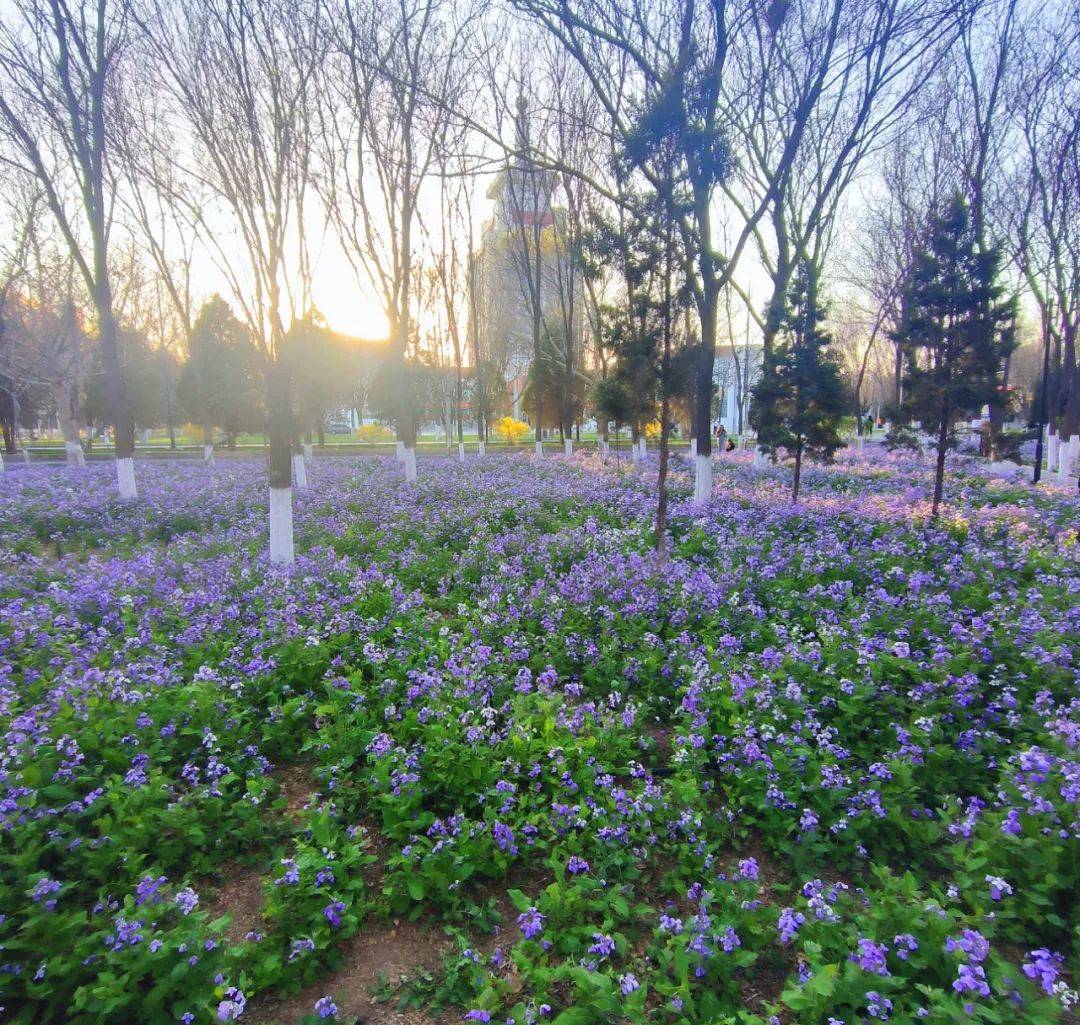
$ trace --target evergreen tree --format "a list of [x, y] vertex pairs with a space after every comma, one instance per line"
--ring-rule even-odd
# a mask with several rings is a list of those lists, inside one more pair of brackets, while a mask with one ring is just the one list
[[[128, 415], [134, 428], [145, 429], [164, 423], [167, 417], [166, 397], [162, 384], [161, 357], [157, 349], [151, 349], [145, 336], [135, 330], [119, 329], [116, 340], [124, 383]], [[105, 427], [111, 423], [112, 406], [101, 347], [97, 345], [91, 352], [89, 373], [86, 378], [82, 406], [82, 416], [85, 421]]]
[[1010, 301], [1002, 301], [1003, 289], [997, 281], [1002, 259], [1000, 247], [981, 249], [965, 200], [957, 193], [942, 213], [932, 219], [925, 246], [916, 254], [902, 293], [902, 316], [894, 337], [904, 355], [902, 421], [916, 420], [938, 438], [932, 516], [937, 517], [942, 495], [946, 451], [955, 441], [955, 424], [978, 414], [986, 404], [994, 408], [1004, 400], [998, 382], [1003, 359], [1014, 347], [1015, 305]]
[[248, 331], [234, 315], [227, 302], [215, 294], [202, 305], [190, 334], [188, 359], [181, 368], [177, 388], [178, 403], [187, 417], [203, 426], [204, 445], [213, 445], [214, 426], [223, 428], [230, 448], [234, 443], [236, 434], [259, 423], [263, 360]]
[[290, 375], [298, 423], [296, 428], [305, 432], [309, 443], [314, 433], [321, 449], [325, 443], [325, 422], [329, 413], [347, 404], [360, 369], [361, 355], [350, 347], [349, 340], [330, 331], [319, 311], [315, 310], [294, 321], [282, 340], [279, 358]]
[[631, 394], [626, 378], [622, 375], [616, 375], [596, 381], [593, 388], [592, 402], [598, 417], [604, 421], [613, 421], [616, 429], [615, 454], [618, 459], [618, 431], [621, 425], [630, 422], [638, 414], [636, 398]]
[[816, 271], [806, 263], [800, 266], [789, 292], [777, 342], [765, 355], [762, 373], [752, 393], [750, 422], [757, 432], [759, 446], [775, 458], [781, 446], [794, 456], [795, 466], [792, 501], [798, 502], [803, 456], [828, 461], [842, 445], [838, 433], [846, 398], [839, 365], [827, 350], [832, 338], [821, 327], [825, 313], [818, 300]]
[[534, 391], [538, 381], [543, 390], [541, 403], [545, 422], [540, 426], [546, 429], [558, 429], [564, 439], [574, 423], [578, 421], [583, 413], [587, 379], [573, 371], [573, 386], [569, 393], [569, 404], [567, 397], [567, 381], [565, 328], [560, 324], [553, 327], [543, 325], [541, 337], [540, 362], [530, 365], [526, 386], [521, 399], [522, 407], [525, 411], [536, 406]]

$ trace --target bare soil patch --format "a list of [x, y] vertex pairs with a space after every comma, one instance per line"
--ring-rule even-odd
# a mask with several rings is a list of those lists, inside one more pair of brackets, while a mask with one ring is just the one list
[[345, 1021], [357, 1016], [361, 1025], [437, 1025], [457, 1018], [453, 1015], [433, 1016], [421, 1011], [399, 1010], [391, 1003], [377, 1003], [370, 992], [384, 974], [391, 985], [419, 971], [438, 969], [450, 944], [446, 936], [405, 920], [397, 920], [389, 923], [371, 923], [341, 947], [342, 964], [340, 969], [327, 975], [294, 997], [278, 1001], [267, 999], [253, 1001], [245, 1018], [255, 1025], [294, 1025], [303, 1015], [312, 1013], [315, 1002], [323, 996], [330, 995], [339, 1009], [338, 1019]]

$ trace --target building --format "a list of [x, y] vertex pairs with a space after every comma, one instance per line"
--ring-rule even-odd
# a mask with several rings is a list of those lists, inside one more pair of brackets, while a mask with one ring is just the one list
[[507, 401], [516, 419], [527, 418], [528, 411], [522, 409], [522, 398], [534, 356], [533, 330], [534, 288], [531, 283], [539, 249], [539, 307], [542, 332], [550, 338], [564, 337], [569, 323], [575, 362], [581, 363], [584, 314], [579, 270], [571, 265], [560, 244], [559, 218], [565, 215], [551, 204], [556, 185], [554, 177], [517, 161], [497, 175], [486, 193], [494, 203], [493, 215], [484, 225], [473, 267], [476, 304], [475, 359], [491, 367], [507, 386]]
[[732, 347], [728, 345], [718, 346], [714, 366], [714, 379], [716, 391], [714, 410], [714, 427], [721, 422], [729, 435], [744, 434], [750, 431], [749, 421], [750, 395], [761, 373], [764, 349], [759, 343]]

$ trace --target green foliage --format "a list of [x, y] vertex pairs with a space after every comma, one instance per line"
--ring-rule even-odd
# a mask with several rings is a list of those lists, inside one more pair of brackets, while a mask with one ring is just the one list
[[901, 295], [901, 321], [893, 337], [901, 346], [904, 358], [902, 422], [915, 419], [937, 439], [938, 466], [933, 505], [935, 516], [940, 502], [946, 448], [954, 442], [956, 422], [979, 414], [984, 406], [1001, 407], [1007, 395], [998, 382], [1003, 359], [1015, 348], [1015, 302], [1002, 300], [1004, 289], [998, 281], [1003, 255], [999, 245], [985, 251], [979, 245], [966, 202], [959, 192], [929, 224], [927, 242], [916, 254]]
[[752, 393], [750, 422], [757, 432], [758, 444], [775, 458], [778, 450], [784, 448], [795, 457], [794, 502], [798, 499], [803, 456], [828, 462], [843, 443], [838, 434], [846, 400], [840, 367], [828, 350], [832, 338], [820, 328], [826, 313], [818, 301], [816, 269], [805, 263], [800, 266], [789, 294], [787, 309], [781, 322], [781, 333], [765, 356], [761, 375]]
[[220, 427], [230, 439], [240, 432], [261, 426], [263, 395], [263, 360], [246, 329], [234, 315], [224, 299], [215, 294], [200, 308], [188, 340], [188, 360], [182, 365], [177, 386], [178, 403], [182, 414], [200, 426]]
[[535, 391], [538, 385], [542, 391], [542, 405], [545, 428], [561, 428], [568, 431], [583, 413], [588, 381], [577, 370], [573, 371], [569, 409], [566, 408], [566, 365], [567, 361], [565, 331], [562, 326], [552, 328], [545, 325], [541, 333], [541, 357], [539, 363], [530, 366], [526, 385], [521, 401], [523, 409], [535, 409]]
[[293, 322], [282, 341], [279, 358], [289, 374], [293, 399], [300, 427], [307, 430], [321, 430], [328, 412], [349, 402], [365, 355], [350, 344], [349, 340], [329, 329], [317, 312]]
[[[172, 355], [160, 349], [151, 349], [145, 337], [134, 331], [120, 331], [118, 339], [121, 366], [126, 390], [127, 404], [136, 428], [150, 428], [166, 420], [166, 386], [175, 375], [175, 368], [163, 364], [174, 361]], [[100, 348], [96, 346], [91, 354], [90, 371], [84, 381], [82, 414], [85, 421], [105, 426], [111, 424], [112, 418]]]

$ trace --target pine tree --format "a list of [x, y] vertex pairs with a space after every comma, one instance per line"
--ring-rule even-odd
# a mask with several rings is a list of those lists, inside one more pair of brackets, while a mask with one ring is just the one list
[[262, 356], [251, 340], [250, 334], [235, 316], [226, 301], [217, 294], [204, 303], [197, 316], [190, 335], [188, 360], [181, 367], [177, 390], [178, 403], [185, 414], [203, 426], [204, 444], [212, 447], [214, 426], [224, 429], [230, 448], [240, 430], [253, 427], [260, 422]]
[[781, 446], [795, 457], [792, 503], [798, 502], [803, 456], [828, 462], [842, 445], [838, 432], [845, 405], [845, 393], [839, 365], [827, 350], [832, 338], [820, 327], [825, 314], [818, 300], [816, 271], [806, 263], [800, 266], [789, 292], [777, 342], [765, 356], [762, 373], [753, 391], [749, 421], [757, 432], [758, 444], [775, 459]]
[[1003, 400], [998, 381], [1003, 359], [1014, 347], [1015, 304], [1002, 301], [1003, 289], [997, 281], [1002, 259], [1000, 246], [981, 251], [965, 200], [957, 193], [942, 212], [932, 219], [925, 246], [916, 254], [902, 293], [902, 317], [894, 338], [901, 348], [904, 360], [902, 418], [920, 420], [924, 429], [937, 436], [932, 516], [937, 517], [942, 497], [946, 451], [955, 441], [956, 423], [978, 414], [985, 405], [995, 406]]

